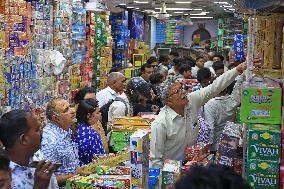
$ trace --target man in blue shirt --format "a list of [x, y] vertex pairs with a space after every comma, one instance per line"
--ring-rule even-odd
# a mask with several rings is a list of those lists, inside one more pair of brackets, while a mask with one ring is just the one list
[[46, 113], [47, 119], [51, 122], [44, 127], [43, 132], [42, 145], [41, 150], [45, 158], [49, 160], [62, 163], [62, 165], [55, 173], [57, 180], [59, 186], [65, 188], [66, 180], [76, 174], [82, 173], [82, 169], [79, 166], [78, 150], [76, 144], [72, 140], [72, 135], [71, 126], [73, 125], [75, 117], [75, 113], [73, 109], [70, 108], [70, 105], [67, 101], [60, 98], [53, 98], [48, 104], [46, 109]]

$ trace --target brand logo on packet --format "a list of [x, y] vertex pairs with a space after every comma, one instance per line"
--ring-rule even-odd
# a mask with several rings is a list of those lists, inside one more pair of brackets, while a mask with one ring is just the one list
[[255, 174], [250, 174], [252, 175], [249, 175], [253, 180], [254, 183], [257, 183], [257, 185], [262, 186], [260, 185], [267, 186], [272, 186], [277, 185], [277, 178], [270, 178], [260, 177]]
[[264, 155], [264, 154], [266, 155], [273, 156], [279, 154], [279, 149], [275, 149], [268, 147], [260, 147], [260, 145], [256, 144], [255, 145], [251, 145], [254, 149], [256, 153], [258, 153]]
[[263, 103], [271, 103], [272, 101], [271, 96], [251, 96], [250, 103], [262, 104]]

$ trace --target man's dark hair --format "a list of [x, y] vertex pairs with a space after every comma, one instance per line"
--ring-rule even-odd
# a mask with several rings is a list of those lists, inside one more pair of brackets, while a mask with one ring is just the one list
[[214, 57], [212, 58], [217, 57], [219, 57], [222, 62], [224, 61], [224, 56], [220, 54], [216, 54], [212, 56]]
[[222, 62], [218, 61], [218, 62], [213, 63], [212, 67], [214, 70], [214, 71], [222, 69], [224, 69], [224, 64]]
[[195, 165], [182, 177], [176, 182], [175, 187], [177, 189], [232, 189], [251, 189], [251, 188], [240, 175], [234, 172], [230, 167], [222, 165], [211, 164], [207, 167], [206, 167], [202, 165]]
[[147, 61], [148, 62], [146, 63], [151, 65], [153, 62], [157, 62], [158, 61], [156, 57], [155, 56], [151, 56]]
[[82, 100], [84, 100], [86, 94], [91, 93], [95, 93], [95, 89], [91, 87], [85, 87], [81, 89], [80, 89], [76, 94], [74, 98], [75, 105], [76, 104], [77, 104]]
[[207, 40], [203, 43], [207, 44], [211, 44], [211, 41], [209, 40]]
[[179, 73], [183, 75], [183, 73], [187, 71], [191, 71], [191, 69], [192, 69], [190, 65], [186, 64], [183, 64], [180, 66]]
[[184, 56], [185, 63], [191, 66], [192, 67], [194, 67], [196, 64], [196, 60], [190, 56], [186, 56], [185, 58]]
[[159, 59], [159, 63], [167, 62], [169, 59], [168, 55], [162, 55], [164, 56], [160, 56]]
[[173, 65], [178, 67], [182, 66], [180, 65], [184, 63], [184, 59], [180, 57], [176, 58], [174, 58], [173, 61]]
[[91, 114], [96, 111], [96, 109], [98, 106], [98, 101], [97, 101], [93, 99], [88, 99], [84, 100], [81, 100], [79, 103], [78, 108], [76, 114], [76, 118], [78, 122], [79, 123], [83, 123], [88, 124], [88, 114]]
[[196, 62], [201, 59], [204, 59], [204, 57], [200, 57], [202, 56], [196, 58]]
[[236, 61], [235, 63], [229, 64], [228, 69], [230, 70], [236, 67], [243, 62], [241, 61]]
[[169, 55], [176, 56], [174, 57], [179, 57], [179, 53], [176, 51], [171, 51]]
[[11, 148], [14, 146], [17, 139], [22, 134], [23, 134], [29, 130], [29, 127], [27, 121], [27, 116], [30, 112], [26, 110], [13, 110], [9, 112], [4, 114], [1, 118], [0, 121], [0, 140], [5, 148]]
[[162, 80], [164, 76], [159, 72], [154, 72], [149, 78], [150, 83], [153, 84], [158, 84], [162, 83]]
[[141, 75], [146, 69], [147, 68], [152, 68], [151, 64], [145, 63], [147, 64], [143, 64], [141, 67]]
[[203, 83], [201, 82], [204, 81], [206, 79], [212, 78], [211, 77], [211, 72], [209, 68], [200, 68], [197, 72], [197, 79], [199, 83]]
[[9, 167], [10, 161], [8, 156], [6, 152], [7, 151], [4, 151], [1, 147], [0, 149], [0, 170], [9, 171]]

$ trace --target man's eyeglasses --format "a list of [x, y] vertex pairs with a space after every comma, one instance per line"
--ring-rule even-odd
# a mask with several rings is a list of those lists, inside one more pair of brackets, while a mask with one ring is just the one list
[[175, 91], [174, 93], [170, 94], [169, 94], [167, 98], [168, 98], [176, 94], [178, 94], [182, 92], [184, 90], [182, 86], [181, 88], [180, 88], [176, 90]]

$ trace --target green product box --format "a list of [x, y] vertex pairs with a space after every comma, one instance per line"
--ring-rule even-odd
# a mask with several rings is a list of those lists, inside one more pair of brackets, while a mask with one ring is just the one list
[[[245, 84], [241, 90], [242, 94], [241, 103], [241, 121], [245, 123], [252, 123], [275, 124], [281, 124], [281, 101], [282, 91], [279, 85], [276, 84], [266, 85], [265, 84], [266, 88], [257, 88], [255, 83], [254, 85]], [[274, 87], [268, 87], [272, 85]]]
[[280, 125], [272, 125], [254, 124], [250, 124], [249, 127], [248, 151], [248, 159], [268, 160], [275, 161], [279, 162], [281, 157], [281, 130]]
[[118, 142], [125, 142], [130, 141], [130, 136], [134, 133], [130, 132], [121, 132], [113, 131], [112, 134], [112, 140]]
[[121, 142], [115, 142], [114, 140], [114, 144], [113, 147], [114, 151], [119, 152], [123, 150], [124, 149], [129, 146], [130, 142], [129, 141]]
[[247, 181], [249, 185], [255, 189], [278, 189], [279, 187], [279, 163], [275, 162], [264, 161], [254, 160], [248, 160], [247, 173]]

